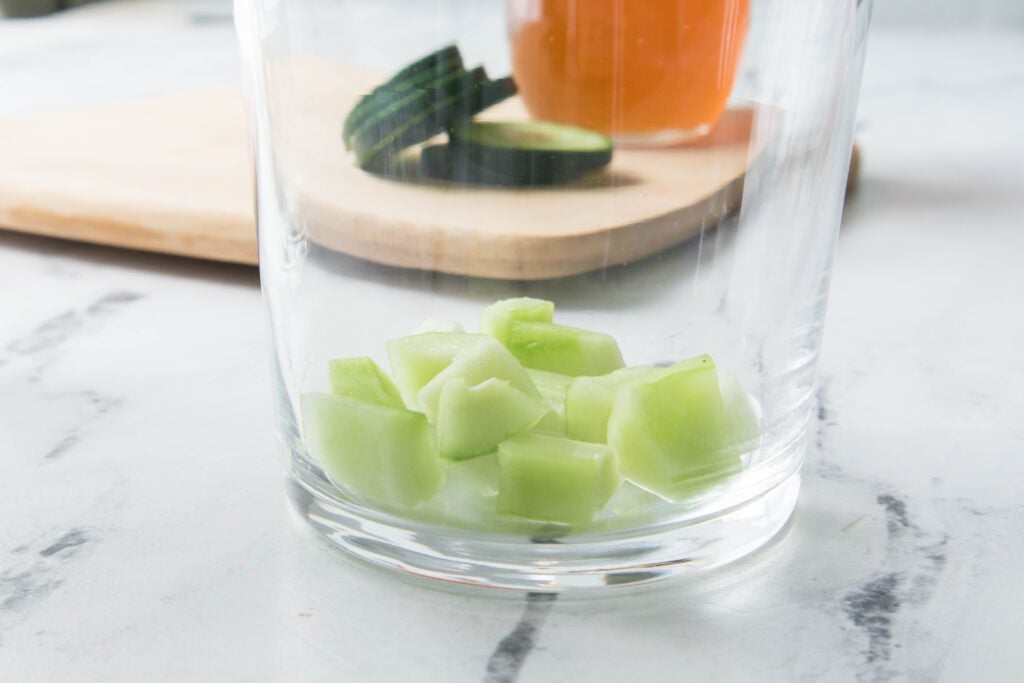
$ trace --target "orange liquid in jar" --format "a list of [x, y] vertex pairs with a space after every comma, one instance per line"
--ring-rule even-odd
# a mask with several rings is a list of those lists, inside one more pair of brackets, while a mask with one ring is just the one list
[[509, 0], [509, 21], [514, 76], [525, 104], [534, 118], [583, 126], [624, 138], [664, 134], [681, 137], [707, 131], [724, 111], [735, 77], [748, 24], [748, 0]]

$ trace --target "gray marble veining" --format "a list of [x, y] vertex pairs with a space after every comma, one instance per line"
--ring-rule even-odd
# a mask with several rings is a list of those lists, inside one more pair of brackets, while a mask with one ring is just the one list
[[[253, 271], [0, 233], [0, 681], [483, 681], [487, 683], [650, 680], [757, 681], [1019, 681], [1024, 660], [1017, 640], [1024, 610], [1024, 508], [1020, 481], [1024, 478], [1024, 362], [1022, 195], [1024, 184], [1024, 41], [1021, 33], [889, 29], [872, 35], [861, 110], [864, 177], [846, 212], [832, 289], [817, 416], [798, 510], [784, 536], [754, 557], [716, 573], [622, 596], [587, 601], [543, 596], [496, 598], [435, 589], [351, 562], [304, 531], [285, 508], [274, 444], [262, 305]], [[74, 39], [97, 65], [113, 64], [130, 21], [151, 21], [138, 65], [121, 65], [124, 97], [234, 79], [231, 28], [219, 22], [188, 22], [185, 8], [152, 3], [113, 3], [61, 18], [52, 45]], [[79, 79], [53, 59], [21, 59], [40, 30], [0, 25], [0, 65], [19, 87], [5, 90], [0, 112], [24, 112], [98, 98], [96, 83], [113, 84], [114, 74]], [[183, 55], [175, 39], [189, 47], [180, 71], [165, 66]], [[168, 78], [154, 84], [153, 67]]]

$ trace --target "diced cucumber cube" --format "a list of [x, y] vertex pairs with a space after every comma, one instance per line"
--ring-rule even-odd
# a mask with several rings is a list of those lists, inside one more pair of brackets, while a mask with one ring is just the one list
[[526, 297], [501, 300], [489, 306], [483, 311], [481, 323], [481, 331], [494, 337], [504, 344], [507, 344], [507, 336], [509, 321], [516, 320], [550, 323], [553, 319], [554, 309], [554, 302]]
[[387, 342], [387, 350], [390, 364], [402, 397], [409, 408], [417, 408], [417, 395], [422, 388], [439, 373], [450, 365], [459, 352], [481, 341], [489, 338], [484, 335], [452, 332], [427, 332], [400, 338]]
[[510, 320], [508, 326], [507, 347], [525, 367], [559, 373], [570, 376], [587, 376], [602, 375], [623, 367], [623, 359], [616, 341], [611, 337], [601, 333], [550, 323], [519, 320]]
[[648, 377], [626, 385], [616, 394], [608, 425], [608, 443], [614, 449], [624, 476], [639, 486], [671, 500], [679, 500], [715, 483], [740, 470], [741, 464], [735, 445], [738, 441], [727, 419], [714, 363], [708, 356], [701, 356], [665, 369], [653, 370]]
[[335, 484], [359, 496], [387, 506], [403, 508], [412, 507], [429, 498], [442, 486], [444, 479], [443, 465], [438, 457], [433, 431], [422, 414], [401, 408], [386, 407], [360, 401], [349, 397], [320, 393], [308, 393], [301, 397], [302, 419], [307, 448]]
[[599, 443], [607, 443], [607, 428], [615, 393], [619, 387], [649, 374], [654, 368], [647, 365], [620, 369], [608, 374], [594, 377], [575, 377], [566, 391], [565, 402], [566, 433], [569, 438], [584, 441]]
[[382, 406], [401, 408], [405, 407], [399, 392], [394, 383], [373, 360], [367, 357], [343, 358], [328, 361], [328, 380], [331, 393]]
[[511, 353], [497, 341], [485, 335], [480, 335], [477, 342], [460, 351], [448, 367], [436, 374], [418, 393], [416, 399], [418, 406], [427, 416], [431, 423], [436, 423], [440, 396], [445, 384], [454, 379], [462, 379], [467, 386], [475, 386], [492, 378], [506, 380], [514, 387], [530, 396], [539, 398], [539, 393], [522, 366]]
[[559, 437], [530, 433], [509, 439], [499, 446], [498, 455], [501, 472], [497, 509], [499, 513], [543, 521], [567, 524], [586, 524], [602, 508], [622, 482], [612, 450], [604, 445], [574, 441]]
[[549, 410], [543, 401], [512, 386], [508, 381], [492, 378], [470, 388], [462, 377], [445, 382], [439, 400], [437, 418], [437, 434], [440, 456], [452, 460], [462, 460], [492, 453], [503, 440], [534, 427]]
[[564, 435], [566, 431], [566, 391], [573, 378], [563, 375], [540, 370], [527, 369], [528, 374], [547, 405], [549, 410], [536, 427], [537, 430]]

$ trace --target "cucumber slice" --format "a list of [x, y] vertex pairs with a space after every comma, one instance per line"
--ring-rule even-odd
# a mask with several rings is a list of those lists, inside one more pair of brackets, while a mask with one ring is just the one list
[[459, 352], [450, 365], [442, 370], [421, 389], [417, 395], [417, 404], [427, 416], [431, 423], [436, 423], [441, 393], [446, 383], [452, 380], [461, 379], [469, 386], [475, 386], [492, 378], [506, 380], [514, 387], [532, 397], [541, 398], [539, 393], [523, 367], [510, 352], [497, 341], [485, 335], [480, 335], [479, 341]]
[[585, 376], [603, 375], [623, 367], [623, 359], [616, 341], [611, 337], [601, 333], [550, 323], [519, 320], [511, 320], [508, 325], [507, 347], [524, 366], [571, 376]]
[[356, 495], [387, 506], [403, 508], [413, 507], [431, 497], [442, 486], [444, 479], [443, 465], [438, 457], [433, 433], [424, 416], [402, 408], [384, 407], [333, 394], [309, 393], [301, 396], [301, 410], [307, 449], [336, 485]]
[[586, 524], [602, 508], [622, 482], [612, 450], [604, 445], [573, 441], [564, 438], [535, 434], [525, 434], [507, 440], [499, 446], [498, 455], [501, 472], [497, 508], [499, 513], [564, 524]]
[[548, 412], [535, 427], [539, 431], [550, 432], [561, 435], [566, 435], [566, 392], [573, 378], [563, 375], [535, 369], [527, 369], [527, 373], [535, 385], [548, 408]]
[[525, 186], [521, 180], [482, 166], [464, 155], [458, 149], [446, 144], [433, 144], [425, 147], [421, 150], [419, 160], [419, 173], [423, 178], [451, 183], [470, 185], [502, 187], [514, 187]]
[[503, 440], [533, 428], [549, 410], [542, 400], [513, 387], [508, 381], [492, 378], [470, 388], [462, 377], [444, 383], [438, 402], [437, 433], [440, 457], [458, 461], [492, 453]]
[[601, 443], [607, 443], [607, 428], [615, 394], [618, 388], [647, 375], [655, 369], [647, 365], [620, 369], [605, 375], [593, 377], [577, 377], [572, 380], [565, 393], [565, 409], [566, 433], [569, 438], [582, 441]]
[[608, 424], [608, 442], [617, 454], [623, 474], [635, 484], [670, 500], [683, 499], [739, 471], [742, 465], [735, 447], [742, 435], [734, 434], [726, 414], [713, 361], [706, 355], [663, 369], [652, 371], [648, 377], [623, 386], [616, 396]]
[[457, 47], [452, 44], [426, 56], [407, 66], [369, 93], [361, 98], [345, 120], [343, 127], [343, 138], [348, 146], [351, 134], [359, 125], [365, 121], [369, 113], [377, 109], [389, 99], [430, 85], [434, 80], [451, 71], [464, 71], [461, 55]]
[[432, 81], [415, 90], [398, 94], [390, 98], [382, 98], [363, 118], [361, 122], [351, 131], [349, 137], [350, 141], [360, 141], [364, 144], [384, 139], [393, 132], [398, 125], [417, 116], [421, 112], [436, 104], [469, 90], [479, 84], [487, 82], [486, 74], [482, 66], [467, 72], [461, 68], [441, 74]]
[[516, 88], [511, 78], [503, 78], [492, 81], [478, 82], [449, 97], [432, 102], [412, 117], [400, 120], [390, 120], [384, 130], [372, 131], [367, 136], [353, 136], [352, 147], [362, 168], [369, 171], [386, 171], [390, 155], [407, 147], [425, 141], [449, 128], [458, 120], [467, 118], [515, 94]]
[[526, 297], [501, 300], [484, 309], [481, 318], [481, 332], [492, 336], [505, 345], [508, 340], [508, 325], [511, 320], [520, 320], [552, 323], [554, 312], [554, 303], [549, 301]]
[[416, 334], [389, 341], [386, 346], [391, 368], [401, 395], [407, 406], [414, 409], [418, 407], [417, 395], [422, 388], [450, 364], [460, 352], [483, 340], [490, 339], [484, 335], [449, 332], [430, 332]]
[[404, 408], [404, 404], [400, 394], [394, 383], [373, 360], [367, 357], [330, 360], [328, 364], [328, 377], [329, 387], [332, 394], [344, 396], [376, 405], [389, 407]]
[[556, 123], [532, 121], [514, 122], [492, 122], [460, 121], [450, 131], [451, 172], [456, 178], [471, 181], [474, 166], [517, 185], [538, 185], [565, 182], [606, 166], [612, 160], [612, 141], [607, 136], [590, 130]]

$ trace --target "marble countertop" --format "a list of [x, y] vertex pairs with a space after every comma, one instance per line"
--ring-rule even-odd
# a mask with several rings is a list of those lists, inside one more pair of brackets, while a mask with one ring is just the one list
[[[286, 506], [272, 428], [265, 326], [255, 270], [0, 233], [0, 681], [320, 681], [525, 682], [655, 680], [738, 681], [1020, 680], [1024, 659], [1018, 638], [1024, 623], [1024, 421], [1024, 267], [1024, 34], [1009, 32], [920, 32], [890, 29], [872, 35], [861, 108], [862, 183], [846, 208], [821, 364], [820, 407], [797, 513], [784, 537], [752, 558], [722, 571], [631, 595], [595, 600], [487, 596], [430, 589], [351, 561], [299, 526]], [[236, 76], [230, 28], [217, 12], [166, 3], [112, 4], [26, 24], [0, 23], [1, 113], [30, 112], [94, 99], [230, 81]], [[105, 70], [127, 45], [136, 49], [138, 69]], [[69, 62], [49, 47], [76, 44], [84, 57]]]

